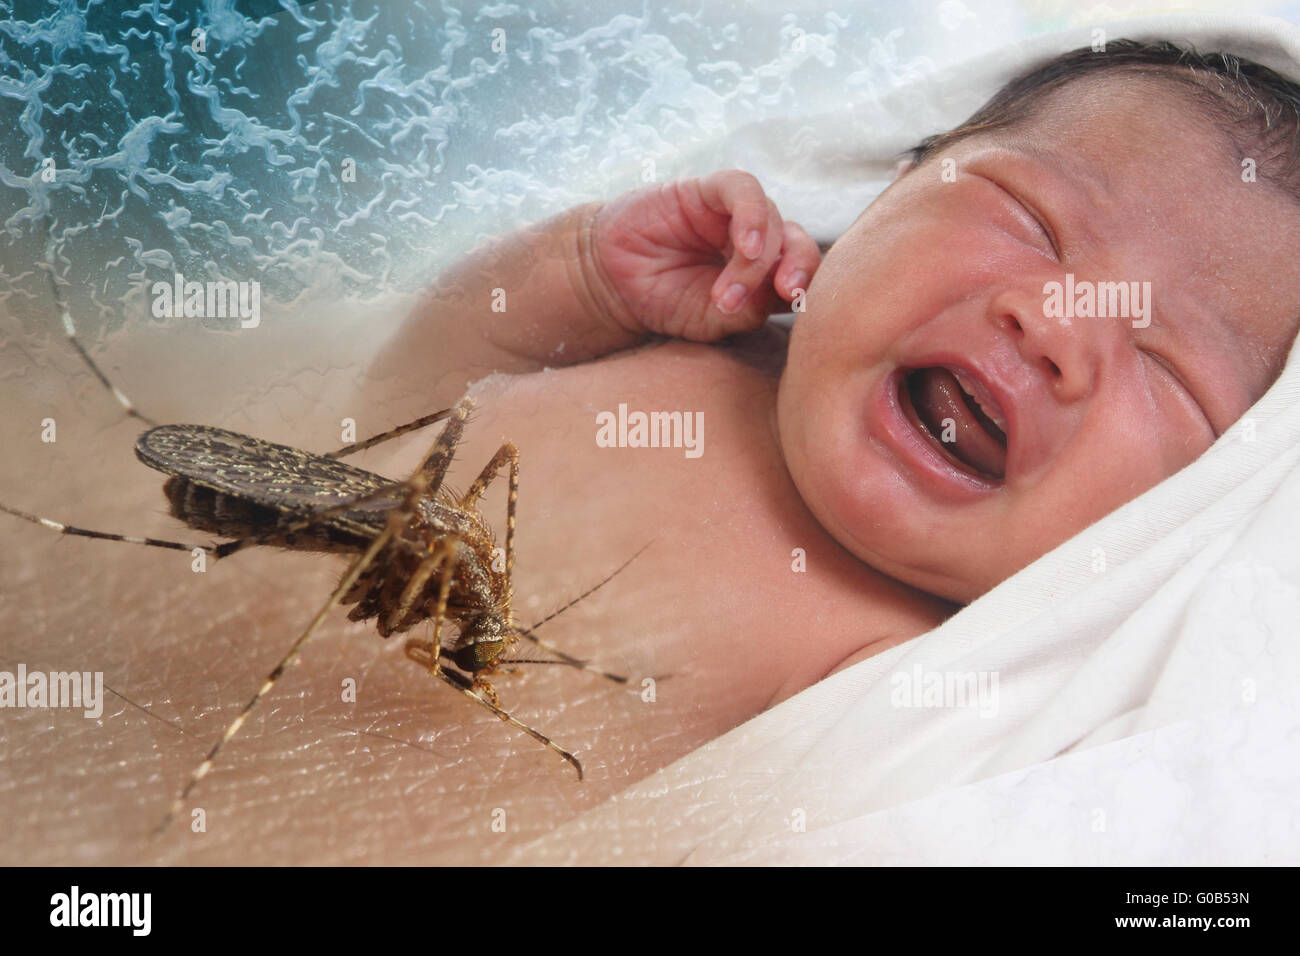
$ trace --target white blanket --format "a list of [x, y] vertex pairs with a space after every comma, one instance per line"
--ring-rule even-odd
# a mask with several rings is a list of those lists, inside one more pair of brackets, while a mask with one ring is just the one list
[[[947, 862], [1200, 863], [1300, 862], [1296, 804], [1300, 784], [1300, 548], [1300, 350], [1293, 349], [1283, 378], [1198, 461], [1054, 550], [929, 633], [836, 675], [718, 739], [515, 854], [516, 862], [790, 862], [823, 863]], [[958, 123], [1014, 73], [1045, 58], [1093, 42], [1091, 28], [1033, 39], [894, 91], [888, 99], [846, 112], [757, 124], [685, 162], [683, 173], [738, 165], [757, 173], [787, 216], [801, 221], [821, 240], [837, 236], [884, 184], [899, 152], [923, 136]], [[1300, 29], [1277, 21], [1220, 16], [1179, 16], [1103, 24], [1107, 37], [1162, 38], [1242, 54], [1295, 77], [1300, 74]], [[895, 706], [903, 689], [936, 673], [986, 675], [984, 707]]]

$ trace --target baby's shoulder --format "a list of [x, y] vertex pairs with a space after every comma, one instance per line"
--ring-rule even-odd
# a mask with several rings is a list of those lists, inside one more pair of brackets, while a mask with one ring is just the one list
[[775, 391], [783, 365], [788, 335], [778, 328], [733, 337], [720, 344], [702, 344], [662, 339], [597, 360], [529, 373], [492, 376], [477, 383], [470, 393], [482, 402], [503, 401], [542, 410], [555, 404], [615, 408], [621, 402], [632, 408], [671, 409], [711, 409], [716, 415], [729, 408], [749, 407], [756, 392]]
[[659, 387], [668, 386], [685, 393], [694, 391], [768, 384], [774, 388], [784, 366], [789, 336], [785, 328], [770, 323], [759, 330], [731, 337], [719, 343], [707, 344], [660, 339], [576, 368], [586, 370], [588, 374], [607, 376], [629, 382], [644, 381]]

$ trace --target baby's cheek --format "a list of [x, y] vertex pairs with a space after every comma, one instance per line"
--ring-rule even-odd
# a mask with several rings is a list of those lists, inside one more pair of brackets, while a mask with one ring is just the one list
[[[788, 473], [794, 482], [800, 496], [815, 514], [819, 511], [814, 505], [822, 496], [821, 486], [824, 480], [822, 472], [826, 465], [825, 459], [817, 455], [817, 419], [809, 414], [797, 393], [796, 382], [792, 381], [791, 367], [788, 363], [778, 390], [777, 407], [777, 426], [779, 442]], [[816, 467], [814, 462], [820, 462], [822, 467]]]
[[824, 418], [813, 415], [782, 431], [783, 439], [789, 434], [790, 440], [782, 440], [787, 466], [802, 500], [819, 524], [847, 549], [856, 552], [858, 541], [871, 536], [865, 506], [870, 490], [864, 471], [853, 468], [851, 448], [852, 438], [829, 430]]

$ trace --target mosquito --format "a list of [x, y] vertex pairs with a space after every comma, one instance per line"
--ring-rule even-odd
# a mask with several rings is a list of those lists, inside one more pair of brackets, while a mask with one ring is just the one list
[[[354, 558], [338, 585], [190, 776], [153, 834], [163, 833], [258, 703], [273, 687], [335, 605], [351, 605], [350, 621], [374, 620], [383, 638], [431, 620], [431, 637], [407, 639], [405, 654], [433, 675], [557, 754], [583, 776], [582, 763], [570, 752], [503, 709], [490, 679], [507, 663], [559, 663], [587, 670], [621, 684], [628, 680], [569, 655], [539, 638], [533, 631], [602, 587], [636, 558], [640, 551], [600, 582], [528, 628], [514, 624], [511, 606], [520, 455], [512, 442], [504, 441], [464, 494], [456, 496], [443, 482], [474, 406], [471, 399], [322, 456], [220, 428], [197, 425], [159, 425], [142, 414], [104, 374], [80, 342], [55, 285], [66, 337], [93, 373], [129, 415], [151, 427], [136, 440], [136, 456], [145, 464], [169, 476], [163, 487], [172, 514], [194, 529], [232, 540], [208, 546], [98, 531], [73, 526], [0, 504], [0, 511], [64, 534], [191, 552], [199, 549], [218, 560], [255, 544], [336, 553]], [[404, 481], [395, 481], [340, 461], [347, 456], [440, 421], [446, 423], [419, 465]], [[508, 467], [508, 494], [504, 555], [477, 506], [493, 481]], [[508, 656], [522, 636], [559, 659], [527, 661]], [[458, 630], [449, 647], [440, 640], [445, 622]]]

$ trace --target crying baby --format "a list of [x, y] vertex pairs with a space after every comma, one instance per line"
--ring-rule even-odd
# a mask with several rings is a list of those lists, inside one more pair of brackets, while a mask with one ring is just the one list
[[[671, 706], [601, 727], [603, 741], [641, 741], [628, 760], [648, 771], [842, 668], [923, 633], [1079, 531], [1192, 462], [1257, 401], [1279, 374], [1300, 321], [1300, 154], [1300, 87], [1247, 60], [1186, 52], [1168, 44], [1123, 42], [1064, 55], [1013, 80], [963, 125], [920, 142], [893, 181], [826, 253], [779, 211], [753, 176], [734, 170], [648, 188], [574, 209], [473, 252], [442, 277], [381, 364], [413, 363], [448, 403], [473, 382], [479, 405], [477, 461], [506, 435], [521, 446], [517, 617], [528, 624], [527, 593], [574, 594], [648, 543], [652, 545], [594, 601], [570, 650], [635, 673], [672, 673]], [[696, 415], [710, 438], [702, 456], [601, 442], [594, 436], [623, 408]], [[792, 328], [767, 321], [790, 304]]]

